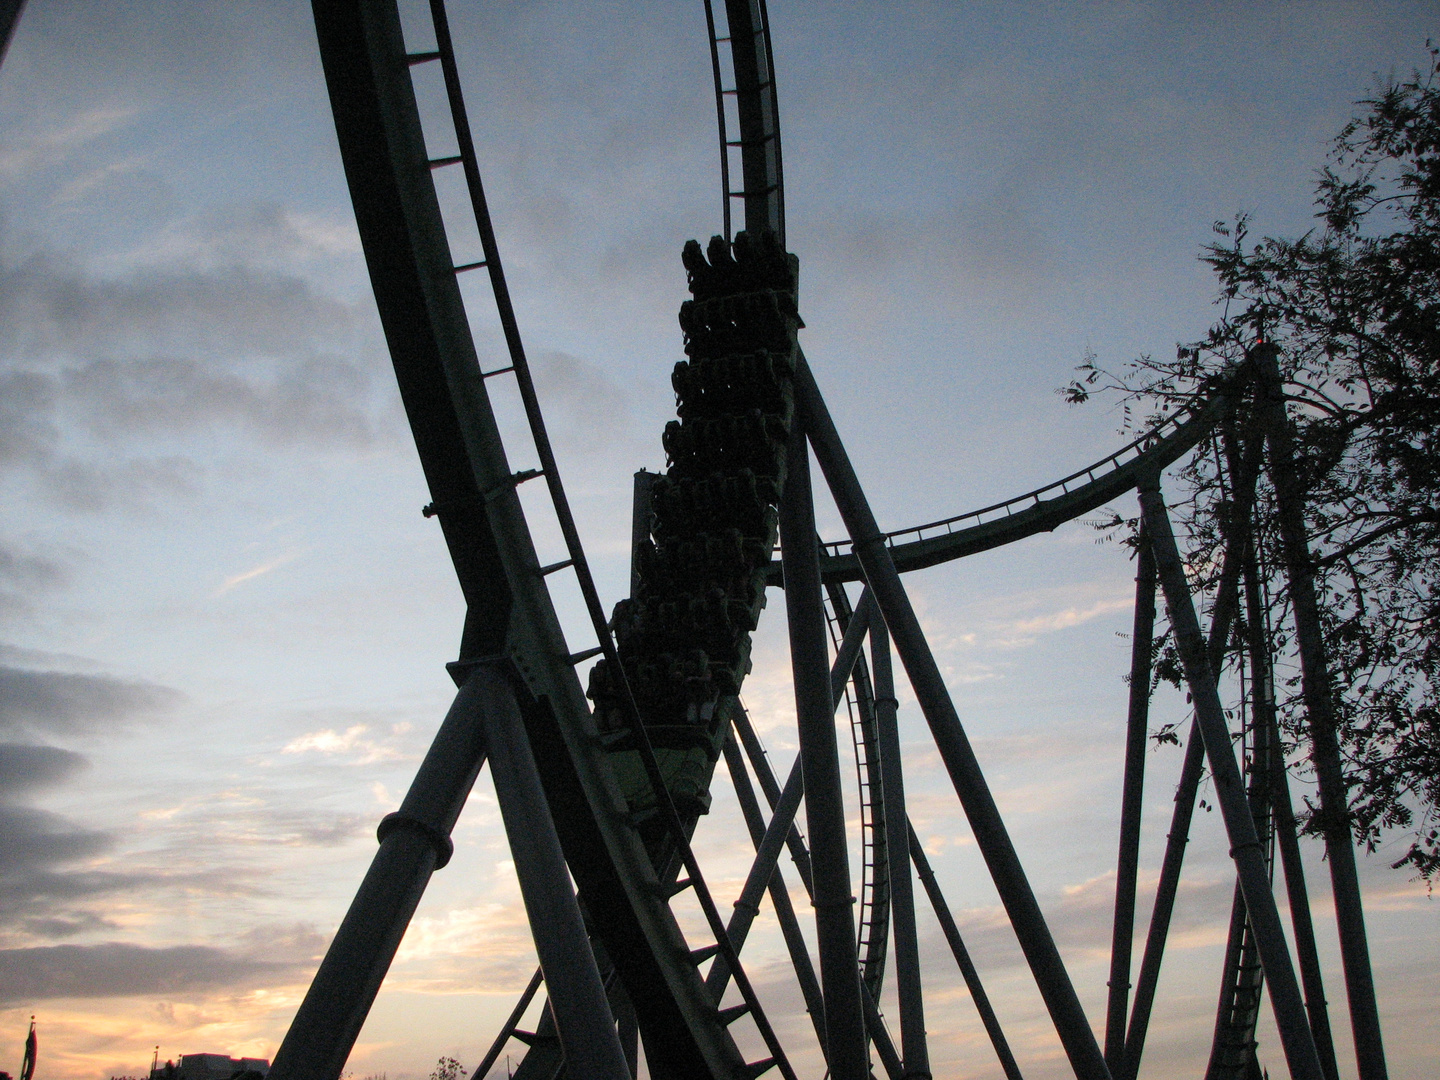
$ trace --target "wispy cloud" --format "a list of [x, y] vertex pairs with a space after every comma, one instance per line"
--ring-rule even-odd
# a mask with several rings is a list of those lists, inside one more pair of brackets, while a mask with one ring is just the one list
[[394, 760], [402, 757], [397, 750], [363, 737], [369, 729], [366, 725], [353, 725], [340, 734], [331, 728], [304, 734], [292, 740], [282, 748], [282, 752], [288, 754], [312, 752], [328, 755], [355, 755], [353, 764], [361, 765], [386, 760]]
[[1081, 625], [1098, 617], [1116, 611], [1127, 610], [1133, 605], [1130, 597], [1116, 597], [1099, 601], [1083, 607], [1071, 607], [1013, 623], [1010, 628], [1019, 639], [1031, 639], [1040, 634], [1049, 633]]
[[217, 598], [226, 594], [241, 584], [267, 574], [288, 564], [298, 559], [303, 552], [295, 551], [280, 556], [250, 569], [226, 578], [212, 595]]
[[41, 130], [31, 138], [14, 143], [0, 155], [0, 174], [17, 175], [33, 169], [58, 162], [83, 145], [122, 127], [133, 119], [137, 110], [132, 107], [120, 107], [107, 105], [85, 110], [54, 126]]

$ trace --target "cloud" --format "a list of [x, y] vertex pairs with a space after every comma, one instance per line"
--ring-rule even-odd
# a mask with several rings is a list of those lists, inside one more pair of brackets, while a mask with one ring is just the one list
[[0, 175], [19, 175], [36, 168], [57, 164], [80, 147], [122, 127], [135, 116], [135, 108], [104, 105], [74, 113], [62, 122], [35, 128], [0, 152]]
[[378, 761], [398, 759], [401, 755], [394, 749], [363, 737], [368, 730], [367, 725], [353, 725], [341, 733], [328, 729], [307, 733], [293, 739], [283, 747], [282, 753], [291, 754], [314, 752], [326, 755], [353, 755], [352, 764], [361, 765]]
[[268, 561], [248, 570], [239, 573], [226, 578], [216, 591], [214, 595], [218, 597], [227, 593], [240, 584], [264, 575], [293, 561], [299, 557], [300, 552], [291, 552]]
[[983, 648], [1009, 650], [1029, 646], [1042, 636], [1066, 630], [1133, 607], [1133, 597], [1127, 592], [1116, 592], [1108, 583], [1080, 582], [1073, 585], [1035, 589], [987, 598], [964, 615], [962, 629], [944, 625], [937, 626], [931, 638], [938, 637], [945, 647]]
[[566, 352], [549, 351], [540, 355], [533, 365], [537, 391], [546, 408], [562, 415], [569, 422], [589, 432], [588, 442], [606, 441], [617, 431], [627, 426], [628, 412], [627, 397], [618, 383], [600, 366]]
[[78, 734], [103, 730], [110, 731], [131, 722], [155, 717], [173, 708], [184, 699], [178, 691], [157, 684], [119, 679], [111, 676], [22, 669], [0, 664], [0, 732], [44, 731], [62, 734]]
[[88, 761], [83, 755], [55, 747], [6, 743], [0, 743], [0, 800], [9, 799], [15, 794], [47, 788], [62, 782], [88, 766]]
[[38, 809], [0, 804], [0, 881], [11, 881], [21, 871], [58, 866], [102, 853], [115, 845], [113, 836], [104, 832], [80, 828], [59, 815]]
[[205, 471], [195, 462], [215, 455], [177, 445], [175, 440], [234, 432], [270, 447], [367, 449], [392, 438], [393, 395], [377, 391], [384, 353], [372, 317], [295, 274], [305, 261], [348, 252], [346, 228], [270, 206], [215, 207], [107, 273], [49, 249], [0, 253], [0, 471], [28, 475], [41, 498], [84, 512], [170, 499], [199, 491]]
[[293, 956], [283, 959], [266, 959], [203, 945], [148, 947], [123, 943], [109, 943], [93, 945], [62, 945], [0, 950], [0, 1006], [65, 998], [118, 997], [163, 994], [202, 994], [210, 991], [273, 984], [291, 979], [308, 963], [308, 956]]
[[1017, 641], [1025, 642], [1039, 634], [1048, 633], [1081, 625], [1095, 618], [1115, 611], [1128, 610], [1134, 605], [1130, 597], [1116, 597], [1095, 602], [1084, 607], [1069, 606], [1064, 609], [1028, 619], [1018, 620], [1009, 627]]
[[153, 511], [156, 506], [190, 498], [198, 491], [203, 474], [201, 466], [183, 455], [169, 455], [164, 457], [121, 459], [116, 462], [68, 457], [37, 462], [31, 470], [35, 487], [44, 499], [66, 509], [91, 513], [117, 508], [130, 514], [144, 514]]
[[[63, 583], [67, 575], [61, 563], [52, 558], [23, 550], [0, 538], [0, 617], [28, 614], [32, 609], [32, 598]], [[0, 442], [6, 437], [0, 433]]]
[[[1041, 907], [1055, 940], [1072, 964], [1105, 959], [1110, 947], [1114, 897], [1114, 874], [1108, 873], [1061, 890], [1060, 896], [1041, 897]], [[1181, 879], [1166, 949], [1179, 950], [1209, 946], [1224, 940], [1225, 922], [1234, 888], [1234, 877]], [[995, 971], [1022, 966], [1025, 962], [1003, 908], [998, 906], [960, 910], [953, 912], [965, 944], [982, 971]], [[1137, 924], [1142, 935], [1153, 907], [1156, 881], [1141, 881], [1137, 897]], [[948, 945], [937, 928], [921, 946], [926, 952], [948, 952]]]
[[212, 430], [225, 425], [242, 430], [270, 445], [333, 444], [364, 447], [375, 439], [372, 421], [364, 408], [370, 380], [353, 364], [332, 356], [311, 356], [260, 374], [227, 370], [218, 363], [185, 358], [103, 359], [61, 369], [57, 397], [90, 432], [106, 440], [130, 439], [138, 435]]
[[151, 265], [182, 264], [213, 269], [236, 265], [288, 267], [336, 256], [357, 256], [361, 250], [358, 228], [349, 214], [340, 219], [329, 219], [296, 211], [275, 202], [251, 201], [207, 207], [195, 215], [167, 225], [156, 238], [132, 254], [135, 262]]
[[320, 294], [308, 281], [283, 272], [238, 264], [207, 269], [178, 264], [144, 267], [103, 277], [55, 252], [40, 250], [0, 263], [0, 314], [5, 318], [0, 343], [12, 361], [24, 360], [166, 353], [231, 358], [290, 356], [303, 349], [316, 349], [352, 331], [352, 311], [336, 299]]

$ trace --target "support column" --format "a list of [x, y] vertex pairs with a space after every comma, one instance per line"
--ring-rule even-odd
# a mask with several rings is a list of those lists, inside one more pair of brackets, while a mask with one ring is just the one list
[[1020, 1071], [992, 1006], [934, 874], [927, 857], [913, 828], [907, 820], [908, 849], [917, 874], [920, 878], [980, 1017], [994, 1048], [1007, 1080], [1023, 1080]]
[[449, 837], [486, 757], [486, 743], [482, 714], [486, 705], [485, 684], [494, 674], [481, 675], [481, 669], [471, 676], [458, 693], [398, 811], [383, 819], [377, 832], [381, 845], [315, 976], [275, 1056], [271, 1071], [276, 1080], [336, 1080], [340, 1075], [432, 873], [447, 864], [453, 849]]
[[[1138, 1073], [1181, 872], [1195, 802], [1203, 770], [1204, 746], [1197, 720], [1192, 720], [1186, 739], [1184, 757], [1176, 791], [1169, 833], [1135, 990], [1135, 996], [1124, 1044], [1124, 1064], [1118, 1080], [1134, 1080]], [[1239, 606], [1239, 584], [1245, 551], [1252, 531], [1251, 518], [1262, 450], [1261, 440], [1251, 440], [1240, 461], [1238, 473], [1232, 473], [1233, 499], [1219, 581], [1212, 610], [1208, 646], [1208, 660], [1212, 675], [1218, 674]], [[1158, 491], [1158, 476], [1150, 476], [1137, 485], [1141, 497], [1148, 491]]]
[[1261, 343], [1251, 354], [1261, 381], [1271, 476], [1274, 486], [1302, 674], [1302, 688], [1311, 739], [1311, 755], [1318, 783], [1321, 828], [1325, 839], [1360, 1080], [1386, 1080], [1387, 1071], [1354, 850], [1346, 780], [1343, 774], [1330, 676], [1314, 582], [1314, 568], [1306, 531], [1304, 497], [1296, 473], [1292, 432], [1286, 412], [1276, 346]]
[[1269, 880], [1269, 869], [1252, 818], [1212, 672], [1210, 658], [1198, 624], [1181, 560], [1159, 490], [1141, 492], [1143, 521], [1153, 547], [1159, 579], [1191, 693], [1216, 792], [1269, 989], [1271, 1003], [1293, 1080], [1324, 1080]]
[[814, 879], [814, 897], [821, 976], [826, 1011], [827, 1061], [834, 1080], [865, 1080], [869, 1075], [868, 1048], [862, 1007], [840, 769], [833, 714], [827, 639], [804, 424], [798, 420], [792, 427], [785, 488], [779, 513], [792, 667]]
[[1251, 659], [1252, 695], [1255, 722], [1266, 727], [1271, 752], [1265, 765], [1270, 771], [1274, 833], [1284, 872], [1299, 969], [1310, 1023], [1326, 1080], [1340, 1080], [1303, 865], [1298, 842], [1298, 832], [1290, 798], [1287, 771], [1277, 718], [1258, 562], [1252, 541], [1245, 568], [1248, 643]]
[[888, 549], [806, 361], [800, 357], [794, 386], [801, 419], [850, 535], [856, 555], [883, 616], [1014, 929], [1073, 1069], [1081, 1080], [1109, 1080], [1109, 1071], [978, 763]]
[[892, 921], [901, 1034], [901, 1054], [905, 1078], [929, 1078], [931, 1073], [925, 1032], [919, 950], [910, 862], [905, 856], [909, 846], [908, 818], [903, 783], [903, 773], [889, 635], [881, 619], [871, 629], [871, 667], [875, 690], [875, 704], [882, 773], [882, 799], [885, 815]]
[[484, 721], [496, 794], [565, 1059], [575, 1064], [588, 1080], [629, 1080], [630, 1070], [579, 908], [512, 685], [491, 665], [482, 665], [469, 680], [479, 684], [479, 708]]
[[1129, 702], [1117, 865], [1117, 878], [1108, 991], [1105, 1045], [1105, 1057], [1112, 1074], [1118, 1074], [1123, 1061], [1128, 1010], [1142, 816], [1145, 755], [1148, 731], [1155, 611], [1156, 576], [1154, 560], [1147, 537], [1142, 529], [1138, 538], [1136, 589], [1132, 635], [1132, 660], [1129, 679]]
[[630, 580], [630, 597], [636, 597], [640, 582], [640, 574], [638, 553], [642, 544], [650, 539], [652, 511], [652, 491], [657, 474], [641, 469], [633, 475]]
[[[735, 907], [727, 932], [737, 953], [741, 950], [759, 907], [759, 894], [763, 889], [754, 887], [758, 869], [764, 864], [766, 881], [804, 1001], [821, 1048], [826, 1046], [823, 995], [783, 877], [775, 863], [780, 845], [765, 824], [739, 747], [732, 734], [726, 737], [723, 752], [741, 810], [756, 849], [756, 860]], [[723, 957], [717, 956], [705, 982], [718, 1006], [731, 975]], [[767, 841], [774, 844], [774, 853], [769, 852]]]

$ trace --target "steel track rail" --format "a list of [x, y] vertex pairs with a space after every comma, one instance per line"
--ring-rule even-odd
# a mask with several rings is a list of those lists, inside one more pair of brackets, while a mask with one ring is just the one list
[[[844, 692], [854, 749], [862, 840], [861, 876], [857, 925], [859, 961], [863, 979], [878, 1002], [886, 964], [890, 919], [889, 859], [881, 771], [881, 757], [875, 693], [863, 652], [857, 658]], [[855, 613], [843, 584], [836, 583], [825, 588], [826, 613], [834, 649], [839, 650]]]

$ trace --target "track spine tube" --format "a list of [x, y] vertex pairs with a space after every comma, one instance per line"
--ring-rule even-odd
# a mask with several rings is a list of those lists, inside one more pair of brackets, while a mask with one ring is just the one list
[[851, 538], [857, 555], [936, 742], [1073, 1069], [1081, 1080], [1109, 1080], [1110, 1073], [982, 772], [878, 526], [804, 356], [799, 357], [795, 382], [799, 422], [803, 425]]
[[1142, 516], [1154, 551], [1160, 584], [1190, 690], [1234, 860], [1269, 989], [1269, 995], [1287, 1061], [1293, 1080], [1324, 1080], [1270, 883], [1269, 868], [1255, 828], [1218, 694], [1207, 647], [1199, 627], [1184, 570], [1160, 493], [1157, 488], [1141, 492]]
[[1293, 432], [1286, 412], [1276, 346], [1261, 343], [1250, 352], [1260, 381], [1270, 465], [1301, 665], [1302, 689], [1311, 740], [1311, 756], [1318, 782], [1321, 825], [1326, 844], [1357, 1063], [1359, 1080], [1386, 1080], [1387, 1071], [1354, 850], [1347, 791], [1337, 735], [1337, 719], [1314, 581], [1314, 567], [1306, 531], [1304, 497], [1295, 468]]

